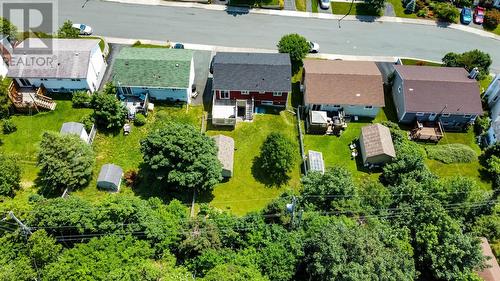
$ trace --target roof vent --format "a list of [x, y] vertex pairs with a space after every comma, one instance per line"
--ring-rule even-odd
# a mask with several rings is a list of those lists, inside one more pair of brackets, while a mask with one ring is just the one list
[[80, 54], [77, 52], [76, 51], [75, 56], [78, 56]]
[[357, 92], [356, 97], [360, 97], [362, 95], [358, 93]]
[[413, 88], [409, 88], [409, 91], [413, 92], [411, 91], [415, 90]]
[[128, 66], [129, 64], [128, 60], [127, 62], [126, 60], [125, 65]]
[[179, 64], [177, 63], [174, 65], [177, 67], [179, 67]]

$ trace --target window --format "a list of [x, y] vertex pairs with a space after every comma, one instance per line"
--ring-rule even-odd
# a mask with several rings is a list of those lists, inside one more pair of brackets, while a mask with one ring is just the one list
[[273, 101], [261, 101], [261, 104], [264, 105], [273, 105]]
[[401, 86], [399, 86], [398, 89], [398, 93], [401, 93]]
[[48, 79], [44, 78], [39, 79], [42, 81], [48, 81]]
[[493, 100], [493, 102], [496, 102], [498, 99], [500, 95], [497, 95]]
[[449, 113], [444, 113], [446, 114], [442, 114], [441, 116], [446, 118], [451, 116], [450, 115]]
[[364, 109], [373, 109], [373, 106], [365, 106]]
[[244, 95], [249, 95], [249, 91], [241, 91], [241, 94]]
[[416, 116], [423, 116], [426, 114], [422, 112], [418, 112], [417, 111]]
[[334, 108], [340, 108], [342, 106], [338, 105], [333, 105]]
[[229, 99], [230, 97], [230, 92], [228, 91], [221, 91], [220, 94], [220, 98], [223, 99]]
[[465, 113], [464, 118], [471, 118], [472, 116], [473, 115], [466, 114]]
[[265, 94], [267, 92], [263, 91], [259, 91], [259, 94]]
[[282, 95], [282, 93], [280, 92], [273, 92], [273, 96], [276, 97], [281, 97]]

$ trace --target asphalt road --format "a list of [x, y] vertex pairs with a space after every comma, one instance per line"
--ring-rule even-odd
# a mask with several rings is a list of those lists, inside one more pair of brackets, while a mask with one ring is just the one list
[[461, 52], [477, 48], [489, 53], [493, 60], [492, 71], [500, 73], [500, 41], [444, 27], [389, 23], [379, 23], [343, 21], [340, 29], [336, 20], [326, 20], [253, 14], [233, 15], [225, 12], [200, 9], [134, 5], [123, 4], [93, 0], [89, 0], [83, 9], [82, 5], [85, 0], [59, 0], [59, 23], [69, 18], [74, 22], [89, 24], [93, 27], [95, 34], [113, 37], [164, 40], [234, 47], [250, 47], [272, 49], [283, 34], [297, 32], [320, 44], [321, 52], [350, 55], [404, 56], [435, 60], [440, 60], [448, 51]]

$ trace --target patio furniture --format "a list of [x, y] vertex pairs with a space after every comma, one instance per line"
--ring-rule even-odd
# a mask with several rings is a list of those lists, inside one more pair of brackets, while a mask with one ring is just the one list
[[126, 135], [130, 134], [131, 130], [131, 128], [130, 123], [129, 125], [128, 123], [124, 125], [123, 129], [124, 131], [124, 135]]

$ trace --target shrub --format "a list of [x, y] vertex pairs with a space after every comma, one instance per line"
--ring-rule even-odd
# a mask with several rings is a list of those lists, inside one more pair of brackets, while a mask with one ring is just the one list
[[425, 9], [426, 9], [426, 4], [425, 2], [421, 0], [417, 0], [416, 3], [416, 11], [421, 11]]
[[72, 94], [72, 106], [75, 108], [83, 108], [90, 107], [91, 96], [86, 92], [84, 91], [79, 91]]
[[79, 30], [75, 28], [73, 28], [73, 22], [67, 19], [59, 29], [58, 32], [58, 37], [61, 38], [78, 38], [79, 36]]
[[131, 46], [133, 47], [137, 47], [141, 45], [142, 45], [141, 41], [137, 40], [138, 41], [134, 42], [135, 43]]
[[489, 128], [490, 124], [490, 120], [488, 116], [483, 116], [485, 117], [479, 116], [476, 120], [474, 124], [474, 130], [476, 135], [481, 135], [486, 132]]
[[448, 144], [446, 145], [439, 145], [426, 147], [427, 155], [429, 159], [433, 159], [447, 164], [454, 163], [468, 163], [478, 158], [474, 150], [468, 146], [463, 144]]
[[135, 117], [134, 121], [134, 125], [138, 126], [142, 126], [146, 124], [146, 117], [142, 114], [137, 114]]
[[473, 1], [471, 0], [458, 0], [454, 3], [458, 6], [461, 7], [471, 7], [473, 3]]
[[457, 8], [453, 5], [449, 3], [433, 3], [431, 6], [436, 16], [441, 20], [452, 23], [456, 22], [459, 16], [459, 12]]
[[80, 123], [82, 123], [84, 126], [86, 131], [89, 132], [90, 132], [94, 123], [94, 119], [92, 115], [91, 114], [86, 116], [85, 116], [81, 118]]
[[21, 168], [20, 168], [16, 159], [6, 155], [0, 153], [0, 195], [8, 196], [12, 196], [16, 190], [20, 189], [21, 172]]
[[129, 170], [124, 173], [125, 184], [130, 187], [134, 187], [136, 185], [138, 178], [138, 172], [135, 170]]
[[293, 167], [295, 159], [294, 145], [286, 136], [280, 133], [272, 132], [274, 133], [269, 134], [262, 146], [260, 155], [261, 167], [267, 174], [271, 178], [279, 182], [286, 180], [287, 174]]
[[98, 128], [102, 128], [110, 130], [121, 128], [125, 122], [125, 119], [127, 115], [127, 110], [122, 104], [114, 95], [103, 93], [97, 93], [92, 96], [91, 106], [94, 110], [93, 116], [96, 124]]
[[500, 23], [500, 11], [499, 11], [495, 9], [494, 10], [490, 10], [485, 13], [484, 17], [483, 26], [487, 29], [488, 29], [492, 30], [497, 28], [497, 27]]
[[4, 134], [9, 134], [15, 132], [17, 130], [17, 126], [12, 120], [8, 119], [7, 119], [3, 121], [3, 130]]
[[492, 62], [490, 55], [477, 49], [476, 49], [462, 53], [454, 53], [452, 52], [448, 53], [442, 58], [443, 66], [450, 67], [464, 67], [468, 71], [470, 71], [476, 67], [477, 67], [480, 72], [477, 78], [478, 80], [482, 79], [489, 74], [489, 67], [491, 66]]

